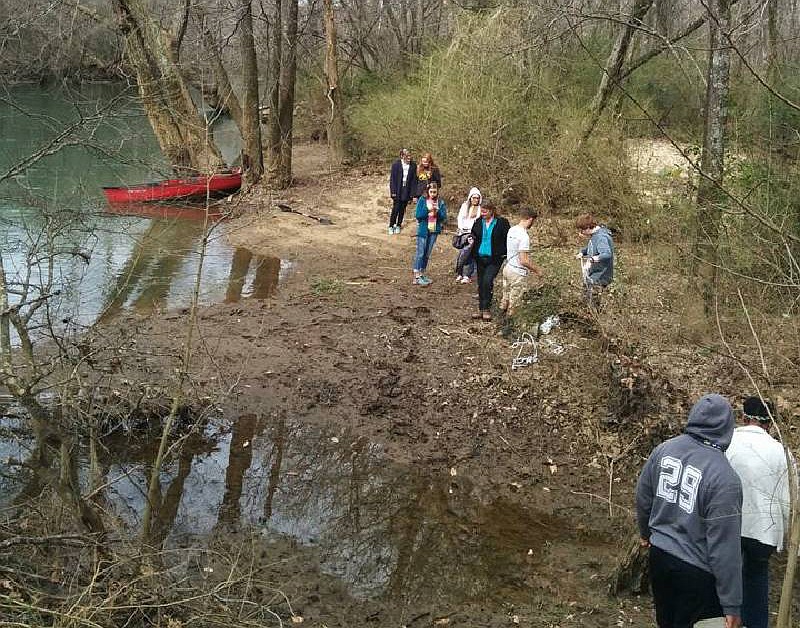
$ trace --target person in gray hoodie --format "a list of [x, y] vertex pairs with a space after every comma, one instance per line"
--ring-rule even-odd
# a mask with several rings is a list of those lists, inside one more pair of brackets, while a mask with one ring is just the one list
[[684, 434], [666, 441], [655, 448], [642, 469], [636, 489], [637, 522], [643, 545], [650, 548], [650, 576], [659, 628], [691, 628], [698, 620], [725, 615], [725, 628], [739, 628], [742, 599], [742, 562], [740, 540], [742, 496], [741, 482], [724, 454], [731, 441], [734, 427], [733, 409], [725, 398], [716, 394], [709, 394], [702, 397], [691, 409]]
[[575, 257], [582, 260], [582, 270], [585, 298], [590, 307], [595, 310], [600, 310], [600, 297], [603, 290], [613, 281], [614, 255], [613, 241], [610, 230], [606, 227], [598, 224], [591, 214], [581, 214], [576, 220], [576, 227], [581, 235], [589, 239], [588, 244]]

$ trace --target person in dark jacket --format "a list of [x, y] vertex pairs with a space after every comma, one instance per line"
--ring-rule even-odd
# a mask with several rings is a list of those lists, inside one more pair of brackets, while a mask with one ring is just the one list
[[742, 560], [740, 538], [743, 499], [741, 481], [725, 456], [734, 432], [733, 408], [725, 398], [716, 394], [709, 394], [702, 397], [691, 409], [684, 434], [666, 441], [655, 448], [642, 469], [636, 489], [637, 520], [642, 545], [650, 548], [650, 574], [658, 628], [691, 628], [702, 619], [725, 616], [725, 628], [737, 628], [741, 625], [742, 585]]
[[388, 229], [389, 236], [400, 233], [406, 208], [411, 198], [416, 194], [417, 186], [416, 165], [408, 149], [403, 148], [400, 152], [400, 156], [392, 165], [390, 173], [389, 189], [392, 200], [392, 207]]
[[485, 321], [491, 321], [490, 309], [493, 297], [493, 288], [495, 279], [503, 263], [506, 253], [507, 236], [510, 226], [508, 220], [498, 215], [496, 205], [490, 200], [483, 198], [481, 206], [480, 217], [473, 225], [471, 231], [474, 240], [473, 247], [477, 269], [479, 304], [479, 311], [471, 316], [474, 320], [481, 319]]
[[442, 179], [440, 169], [434, 162], [432, 154], [429, 152], [423, 155], [417, 168], [416, 172], [417, 188], [414, 197], [420, 197], [424, 196], [427, 190], [427, 186], [431, 183], [436, 183], [440, 191], [442, 187]]

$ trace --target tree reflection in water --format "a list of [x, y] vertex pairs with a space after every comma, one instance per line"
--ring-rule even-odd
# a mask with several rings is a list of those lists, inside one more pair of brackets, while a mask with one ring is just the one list
[[[432, 477], [424, 470], [387, 463], [377, 445], [345, 434], [333, 434], [289, 422], [283, 414], [244, 415], [232, 423], [207, 428], [206, 437], [195, 444], [190, 465], [182, 454], [166, 474], [158, 527], [167, 546], [206, 546], [210, 538], [235, 535], [264, 546], [264, 560], [270, 561], [270, 543], [287, 539], [316, 553], [323, 572], [343, 580], [356, 598], [389, 598], [398, 612], [427, 601], [454, 602], [480, 598], [511, 600], [528, 593], [524, 579], [547, 544], [571, 536], [567, 524], [500, 500], [480, 501], [466, 478]], [[127, 491], [126, 499], [143, 499], [144, 493]]]

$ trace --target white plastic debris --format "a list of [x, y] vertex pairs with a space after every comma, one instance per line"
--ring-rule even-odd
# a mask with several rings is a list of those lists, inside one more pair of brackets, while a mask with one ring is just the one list
[[[524, 332], [519, 337], [512, 345], [512, 349], [517, 349], [517, 354], [512, 360], [512, 370], [516, 370], [519, 368], [533, 364], [538, 363], [538, 349], [536, 340], [531, 333]], [[522, 355], [528, 347], [530, 352], [528, 355]]]
[[546, 318], [539, 326], [539, 332], [545, 335], [549, 333], [553, 328], [560, 325], [560, 320], [559, 316], [555, 315], [551, 315]]

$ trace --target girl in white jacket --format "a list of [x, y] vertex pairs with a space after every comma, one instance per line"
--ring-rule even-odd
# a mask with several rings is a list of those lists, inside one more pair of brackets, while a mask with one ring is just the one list
[[471, 283], [476, 269], [473, 251], [473, 240], [470, 234], [473, 224], [480, 216], [480, 210], [482, 198], [481, 192], [477, 187], [473, 187], [459, 210], [457, 218], [458, 235], [465, 246], [459, 249], [456, 264], [456, 282], [466, 284]]

